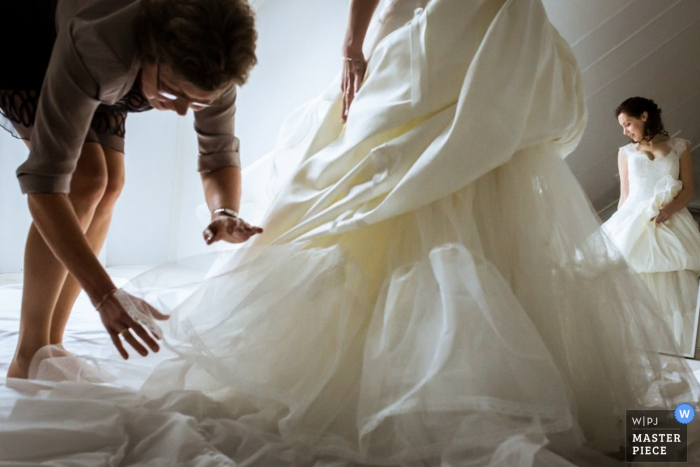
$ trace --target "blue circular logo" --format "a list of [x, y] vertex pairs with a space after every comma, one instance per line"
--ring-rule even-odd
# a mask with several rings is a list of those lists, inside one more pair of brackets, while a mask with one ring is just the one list
[[695, 410], [692, 405], [685, 403], [681, 403], [675, 410], [675, 417], [678, 422], [682, 424], [687, 424], [693, 420], [695, 416]]

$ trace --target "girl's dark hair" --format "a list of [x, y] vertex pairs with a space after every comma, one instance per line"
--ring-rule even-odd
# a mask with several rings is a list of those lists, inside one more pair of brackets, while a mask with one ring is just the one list
[[622, 113], [634, 118], [641, 119], [642, 114], [646, 111], [648, 116], [646, 122], [644, 122], [644, 139], [650, 141], [658, 134], [669, 136], [669, 134], [665, 129], [661, 117], [662, 111], [653, 100], [641, 97], [631, 97], [622, 102], [615, 110], [615, 116], [618, 117]]
[[250, 69], [258, 62], [255, 53], [257, 35], [254, 13], [246, 0], [142, 0], [137, 25], [137, 39], [139, 55], [143, 62], [167, 64], [176, 76], [205, 91], [218, 91], [233, 83], [241, 85], [246, 82]]

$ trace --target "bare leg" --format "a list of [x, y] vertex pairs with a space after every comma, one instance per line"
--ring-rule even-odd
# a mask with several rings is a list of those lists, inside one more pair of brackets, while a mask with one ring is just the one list
[[[53, 311], [64, 283], [67, 273], [61, 262], [57, 260], [34, 225], [30, 229], [25, 250], [24, 279], [19, 336], [16, 352], [8, 370], [7, 377], [26, 378], [32, 357], [42, 347], [50, 343], [50, 330]], [[89, 184], [71, 184], [71, 194], [75, 211], [84, 229], [88, 226], [97, 204], [104, 194], [107, 178], [107, 172], [104, 154], [100, 146], [94, 143], [85, 143], [76, 170], [79, 180], [89, 180]]]
[[[96, 255], [100, 252], [106, 238], [114, 207], [124, 185], [124, 154], [107, 147], [102, 147], [105, 157], [108, 177], [106, 189], [94, 212], [92, 219], [86, 233], [86, 237]], [[62, 344], [64, 331], [73, 306], [81, 290], [81, 285], [69, 274], [65, 281], [52, 315], [50, 334], [50, 344]]]

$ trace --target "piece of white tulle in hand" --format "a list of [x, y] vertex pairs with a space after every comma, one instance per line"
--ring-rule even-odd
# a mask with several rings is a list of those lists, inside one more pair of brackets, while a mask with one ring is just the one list
[[150, 310], [152, 307], [145, 301], [129, 294], [119, 288], [114, 295], [115, 297], [133, 320], [147, 329], [158, 338], [162, 340], [162, 330], [153, 317]]

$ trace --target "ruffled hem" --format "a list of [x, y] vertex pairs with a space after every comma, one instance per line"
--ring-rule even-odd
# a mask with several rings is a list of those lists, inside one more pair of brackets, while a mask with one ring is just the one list
[[26, 141], [30, 140], [29, 139], [28, 135], [23, 136], [17, 129], [11, 120], [5, 117], [5, 116], [0, 110], [0, 128], [8, 132], [12, 137]]

